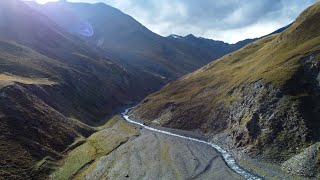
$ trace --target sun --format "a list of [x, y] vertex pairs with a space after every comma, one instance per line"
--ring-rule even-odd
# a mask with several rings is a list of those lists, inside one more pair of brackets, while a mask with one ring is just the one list
[[46, 4], [44, 3], [59, 1], [57, 0], [33, 0], [39, 3], [40, 4]]

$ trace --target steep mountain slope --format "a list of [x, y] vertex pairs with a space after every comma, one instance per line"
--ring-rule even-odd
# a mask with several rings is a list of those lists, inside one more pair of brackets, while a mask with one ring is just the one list
[[17, 179], [44, 178], [43, 174], [47, 174], [53, 167], [52, 160], [61, 158], [62, 154], [77, 138], [86, 137], [96, 130], [90, 126], [99, 124], [105, 117], [114, 113], [120, 108], [138, 100], [161, 86], [162, 79], [157, 77], [150, 77], [145, 73], [137, 70], [133, 70], [130, 66], [108, 59], [105, 52], [64, 31], [51, 20], [44, 15], [32, 9], [21, 1], [15, 0], [1, 0], [0, 5], [0, 146], [1, 161], [0, 166], [0, 177]]
[[269, 36], [248, 45], [238, 51], [225, 56], [218, 60], [168, 85], [158, 92], [147, 97], [133, 110], [132, 115], [145, 120], [165, 126], [190, 130], [199, 130], [211, 134], [232, 146], [247, 152], [251, 155], [281, 162], [288, 159], [293, 155], [302, 152], [304, 148], [320, 140], [319, 130], [320, 126], [320, 36], [320, 3], [317, 3], [303, 12], [296, 20], [293, 25], [280, 34]]
[[150, 75], [162, 77], [165, 82], [168, 82], [194, 70], [206, 64], [212, 60], [240, 48], [224, 50], [218, 52], [214, 49], [207, 50], [200, 46], [193, 44], [183, 42], [173, 41], [165, 37], [162, 37], [152, 32], [131, 17], [114, 8], [102, 3], [93, 4], [83, 3], [69, 3], [65, 1], [49, 3], [43, 5], [38, 5], [34, 3], [30, 3], [31, 6], [41, 11], [71, 33], [75, 34], [84, 39], [99, 46], [107, 51], [115, 59], [121, 59], [134, 67], [150, 74]]
[[119, 10], [102, 3], [91, 4], [87, 3], [71, 3], [64, 1], [59, 1], [40, 5], [33, 3], [29, 3], [30, 6], [37, 9], [45, 14], [52, 19], [63, 28], [83, 39], [100, 47], [107, 51], [112, 58], [124, 61], [134, 67], [151, 75], [163, 78], [164, 82], [169, 81], [194, 70], [209, 62], [211, 60], [209, 55], [204, 52], [199, 48], [192, 47], [186, 44], [178, 44], [170, 43], [167, 39], [152, 32], [131, 17], [123, 13]]

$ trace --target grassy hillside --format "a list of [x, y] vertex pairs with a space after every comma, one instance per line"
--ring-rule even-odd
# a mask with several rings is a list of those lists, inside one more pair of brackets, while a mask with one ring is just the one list
[[159, 88], [162, 84], [162, 79], [132, 68], [121, 62], [110, 59], [105, 51], [70, 34], [59, 27], [44, 15], [32, 9], [21, 1], [15, 0], [0, 1], [0, 120], [0, 153], [2, 157], [0, 165], [0, 177], [20, 179], [45, 179], [54, 166], [52, 163], [60, 159], [63, 152], [79, 138], [87, 137], [96, 131], [94, 127], [104, 122], [107, 116], [113, 115], [123, 107], [136, 101]]
[[236, 52], [229, 54], [178, 80], [171, 83], [158, 92], [149, 96], [135, 108], [132, 114], [149, 122], [159, 123], [164, 126], [193, 130], [197, 129], [221, 137], [225, 142], [254, 156], [260, 156], [264, 158], [279, 161], [286, 160], [294, 154], [301, 152], [304, 148], [313, 143], [320, 140], [319, 128], [320, 124], [319, 120], [320, 114], [319, 104], [320, 100], [319, 74], [320, 70], [320, 20], [320, 2], [304, 11], [297, 19], [292, 26], [282, 33], [269, 36], [248, 45]]

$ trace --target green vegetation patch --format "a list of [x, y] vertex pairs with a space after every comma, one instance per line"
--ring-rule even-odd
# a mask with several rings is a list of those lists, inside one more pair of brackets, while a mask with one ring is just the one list
[[127, 142], [130, 137], [139, 135], [139, 131], [132, 126], [126, 123], [121, 117], [117, 116], [109, 120], [103, 127], [104, 129], [101, 128], [101, 130], [87, 138], [86, 142], [73, 150], [65, 157], [61, 163], [61, 167], [54, 172], [51, 176], [51, 179], [65, 179], [76, 178], [80, 173], [83, 177], [83, 172], [90, 168], [90, 166], [94, 165], [95, 161], [103, 156], [108, 154], [125, 142]]
[[160, 153], [160, 159], [164, 161], [166, 165], [170, 165], [171, 161], [170, 152], [169, 141], [165, 140], [161, 140], [160, 143], [160, 148], [161, 146]]
[[72, 175], [76, 174], [78, 170], [94, 159], [95, 159], [96, 151], [95, 147], [89, 142], [85, 143], [69, 153], [67, 157], [65, 158], [63, 162], [63, 166], [56, 172], [52, 175], [52, 179], [68, 179], [72, 177]]
[[241, 119], [241, 123], [244, 125], [246, 125], [251, 119], [248, 117], [244, 117]]

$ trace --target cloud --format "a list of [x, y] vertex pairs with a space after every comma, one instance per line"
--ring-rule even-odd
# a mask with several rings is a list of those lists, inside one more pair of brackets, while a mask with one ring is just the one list
[[254, 1], [250, 0], [166, 0], [105, 0], [106, 3], [119, 9], [132, 16], [151, 30], [161, 35], [166, 36], [171, 34], [186, 35], [191, 33], [195, 35], [230, 42], [236, 42], [240, 40], [262, 36], [267, 34], [292, 22], [303, 10], [318, 0], [258, 0]]
[[69, 0], [70, 2], [74, 1], [91, 2], [104, 2], [119, 9], [125, 13], [130, 15], [151, 30], [163, 36], [174, 34], [183, 35], [192, 34], [217, 40], [222, 40], [228, 42], [236, 42], [248, 38], [260, 37], [280, 28], [294, 21], [297, 16], [307, 7], [318, 1], [318, 0], [231, 0]]

